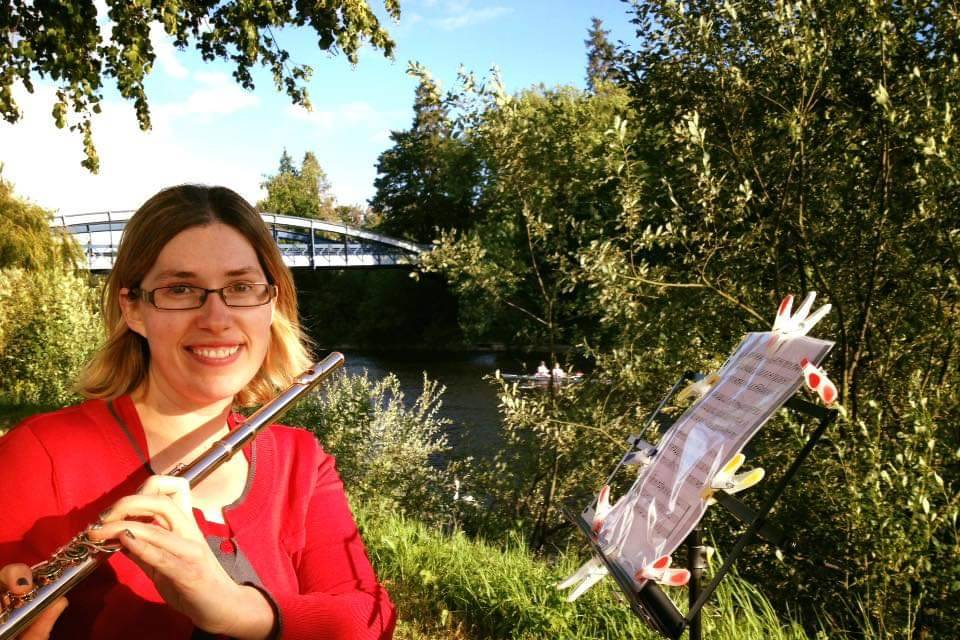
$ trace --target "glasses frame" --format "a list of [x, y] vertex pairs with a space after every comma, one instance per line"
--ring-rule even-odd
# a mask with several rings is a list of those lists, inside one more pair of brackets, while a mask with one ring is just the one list
[[[148, 302], [158, 310], [169, 311], [181, 311], [201, 309], [211, 293], [217, 293], [226, 307], [233, 308], [254, 308], [268, 304], [278, 296], [278, 286], [271, 283], [241, 283], [256, 286], [268, 286], [269, 297], [263, 302], [251, 305], [239, 305], [231, 304], [227, 301], [224, 290], [235, 286], [240, 283], [234, 283], [223, 287], [211, 289], [190, 285], [177, 285], [158, 287], [151, 290], [145, 290], [138, 287], [131, 288], [128, 295], [133, 298]], [[155, 293], [160, 290], [178, 287], [187, 287], [191, 289], [202, 291], [199, 302], [196, 306], [189, 307], [169, 308], [159, 306], [155, 299]]]

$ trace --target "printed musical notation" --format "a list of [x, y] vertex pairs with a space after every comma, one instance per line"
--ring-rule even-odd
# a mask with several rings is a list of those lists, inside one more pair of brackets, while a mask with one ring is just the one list
[[705, 396], [688, 408], [660, 440], [654, 460], [641, 474], [631, 489], [615, 506], [605, 520], [598, 541], [630, 576], [660, 557], [672, 553], [702, 518], [711, 481], [718, 470], [740, 450], [769, 418], [796, 390], [803, 380], [799, 362], [804, 358], [819, 364], [834, 343], [803, 336], [783, 341], [771, 341], [771, 333], [751, 333], [746, 336], [719, 372], [720, 379]]

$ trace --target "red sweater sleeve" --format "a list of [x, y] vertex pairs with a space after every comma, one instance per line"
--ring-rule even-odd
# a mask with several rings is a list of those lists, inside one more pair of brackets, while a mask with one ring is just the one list
[[300, 594], [271, 594], [279, 610], [281, 637], [295, 640], [313, 638], [353, 639], [388, 639], [392, 636], [395, 619], [394, 607], [385, 590], [379, 584], [370, 564], [347, 502], [342, 483], [335, 469], [333, 457], [323, 453], [318, 446], [317, 452], [320, 458], [316, 466], [315, 487], [309, 504], [305, 526], [305, 545], [294, 558], [300, 586]]
[[3, 488], [0, 496], [0, 566], [18, 562], [32, 564], [44, 559], [62, 542], [63, 517], [58, 503], [52, 464], [48, 453], [29, 426], [21, 425], [0, 438], [0, 468], [4, 477]]

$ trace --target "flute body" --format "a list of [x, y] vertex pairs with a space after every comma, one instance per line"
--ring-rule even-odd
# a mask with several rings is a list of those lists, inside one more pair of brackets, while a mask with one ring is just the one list
[[[32, 567], [34, 588], [24, 595], [4, 594], [0, 604], [0, 640], [10, 640], [27, 628], [41, 612], [90, 574], [114, 552], [120, 549], [120, 545], [106, 545], [90, 541], [84, 531], [54, 553], [50, 559]], [[264, 427], [278, 419], [301, 396], [315, 386], [344, 363], [344, 355], [334, 352], [298, 376], [291, 385], [245, 420], [225, 437], [214, 444], [208, 450], [187, 466], [182, 465], [173, 470], [170, 475], [184, 477], [192, 488], [239, 451]]]

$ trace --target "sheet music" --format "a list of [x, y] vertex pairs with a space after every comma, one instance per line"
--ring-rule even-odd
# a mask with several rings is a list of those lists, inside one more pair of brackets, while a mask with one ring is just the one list
[[[746, 445], [759, 429], [796, 391], [802, 382], [801, 358], [819, 364], [834, 343], [804, 336], [785, 340], [765, 332], [748, 334], [718, 373], [720, 378], [707, 394], [688, 408], [661, 438], [654, 461], [643, 471], [629, 491], [608, 514], [599, 535], [599, 544], [630, 576], [676, 549], [701, 519], [706, 509], [707, 489], [718, 470]], [[638, 586], [644, 581], [633, 578]]]

